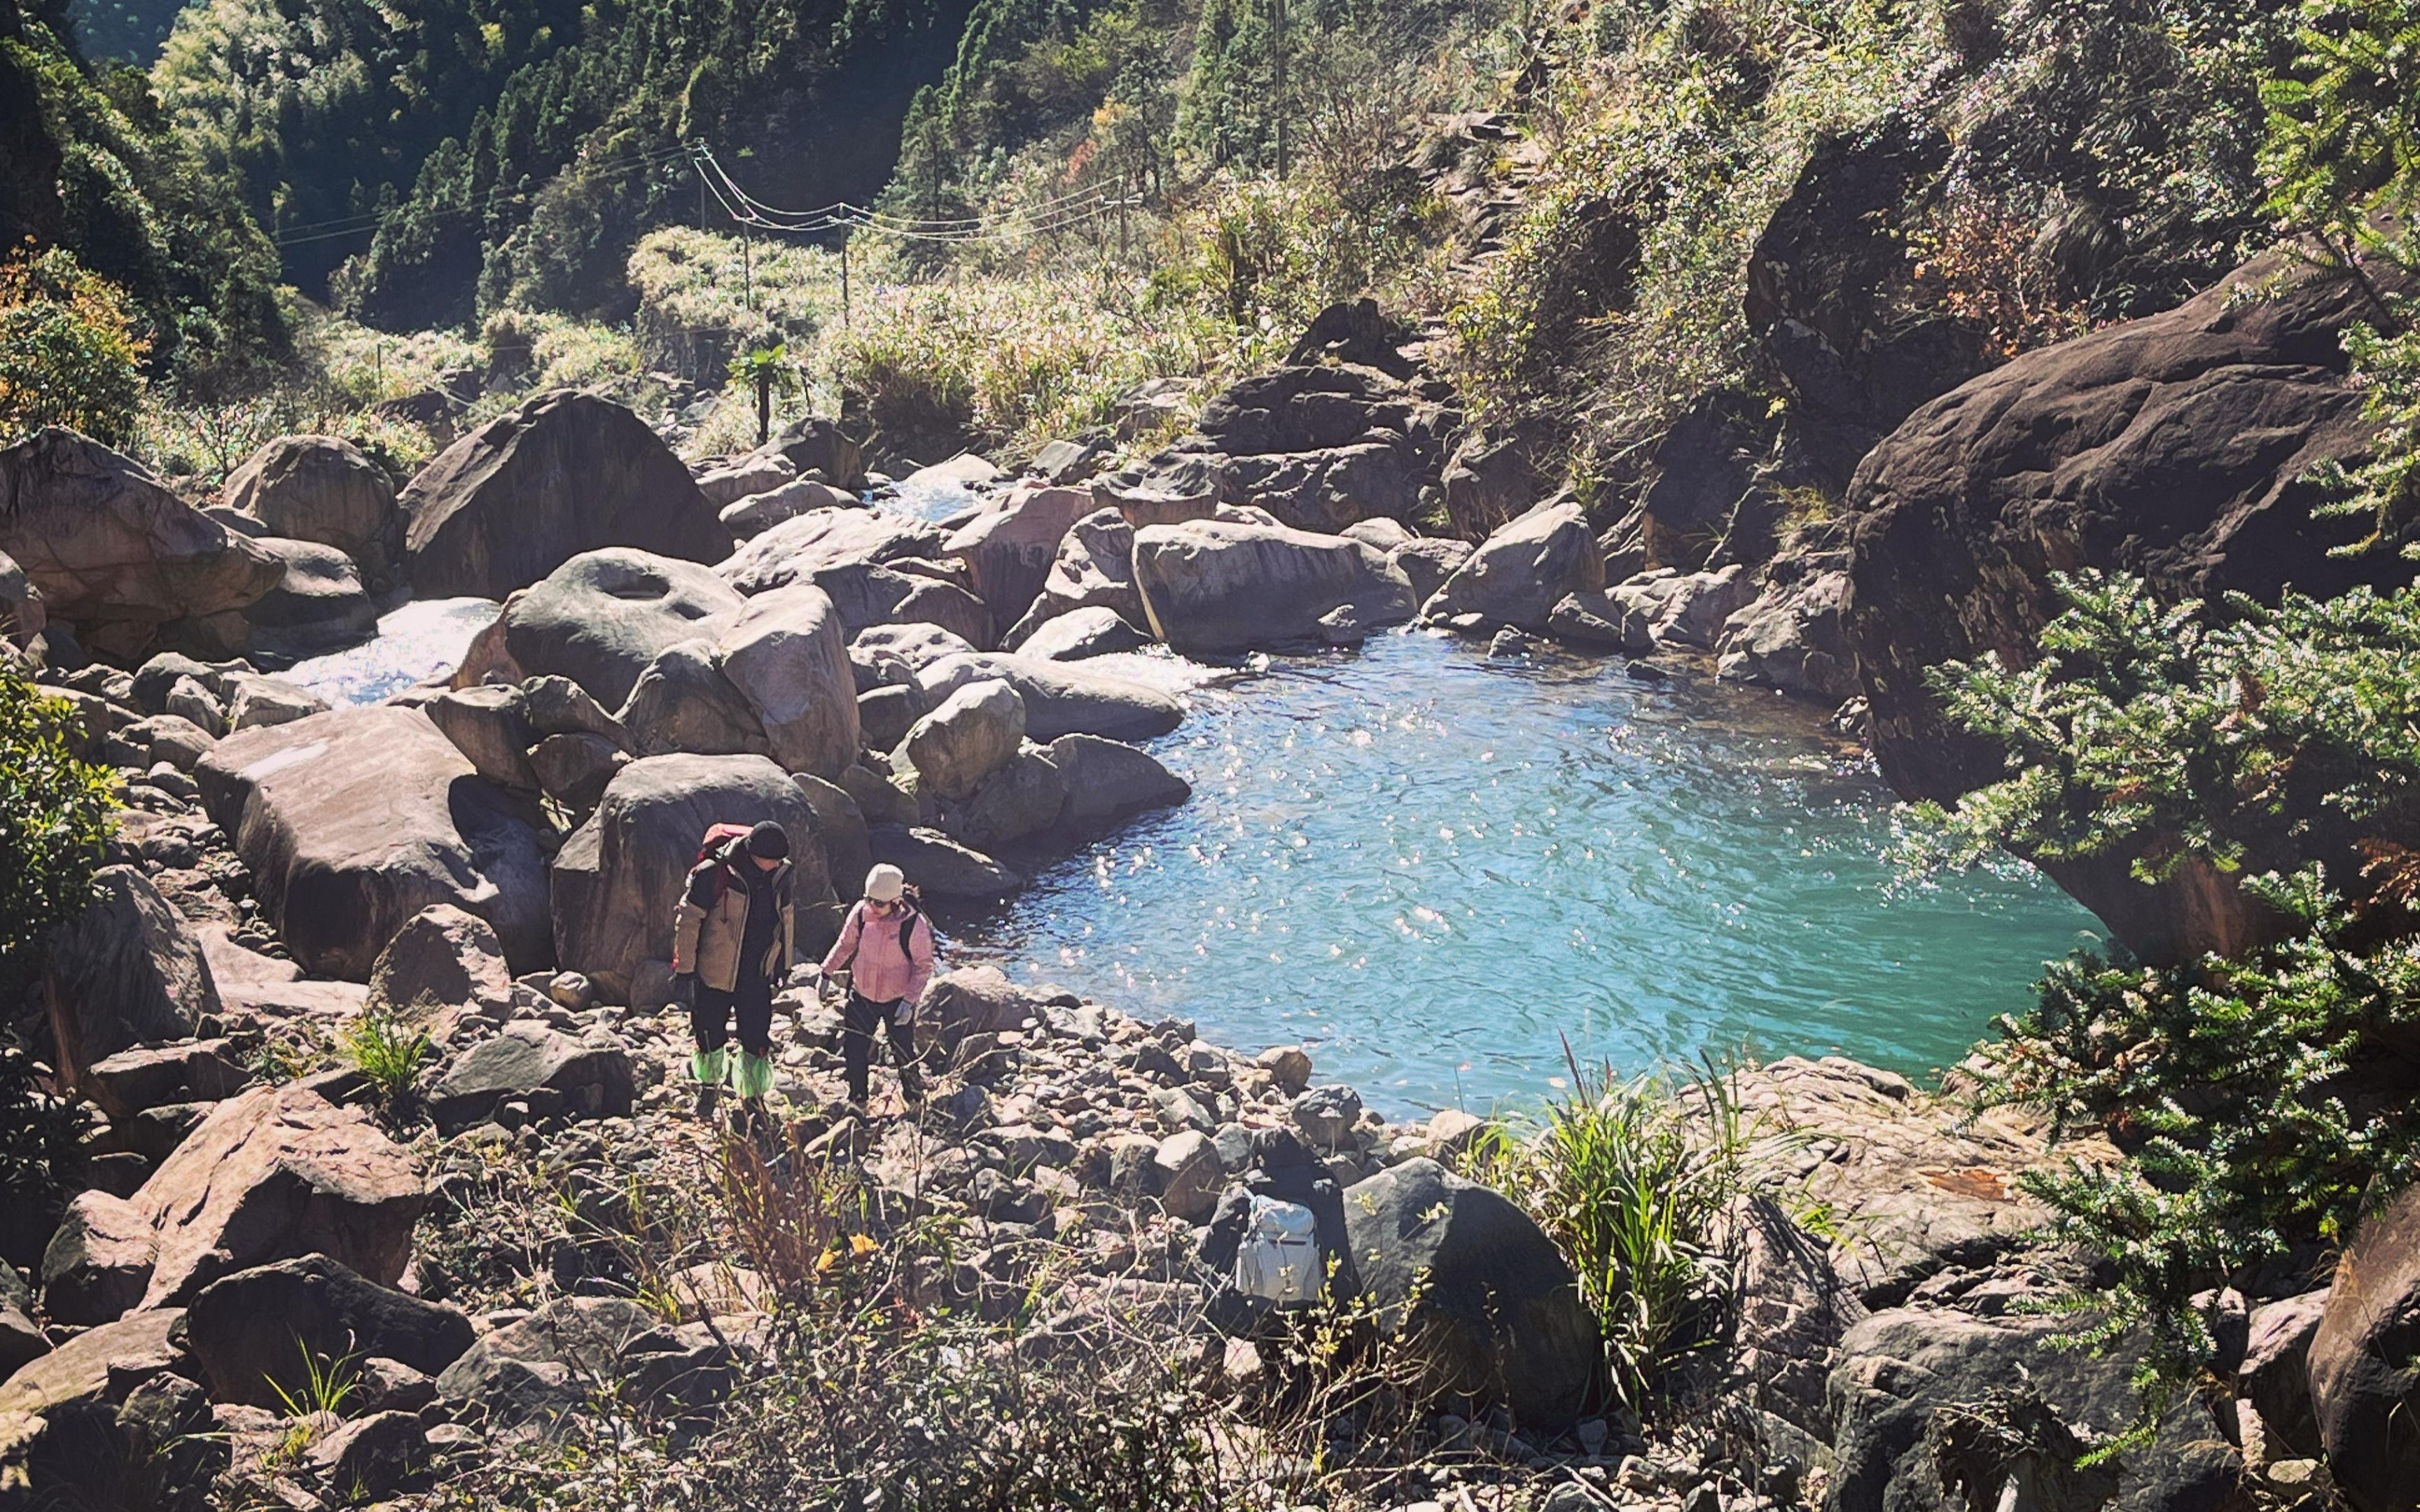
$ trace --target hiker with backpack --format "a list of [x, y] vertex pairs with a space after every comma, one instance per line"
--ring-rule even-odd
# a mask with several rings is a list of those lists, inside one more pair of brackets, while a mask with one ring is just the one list
[[[795, 949], [796, 931], [789, 839], [780, 824], [768, 820], [754, 825], [715, 825], [707, 830], [676, 909], [673, 962], [675, 1000], [689, 1005], [696, 1050], [690, 1061], [699, 1117], [712, 1117], [726, 1079], [752, 1117], [773, 1084], [770, 1038], [773, 991], [788, 978]], [[735, 1015], [739, 1047], [736, 1061], [725, 1051]]]
[[899, 1071], [903, 1098], [910, 1106], [921, 1101], [923, 1088], [913, 1040], [913, 1012], [931, 977], [936, 952], [934, 933], [900, 868], [884, 862], [874, 867], [866, 878], [863, 898], [848, 911], [838, 939], [821, 965], [826, 981], [848, 975], [843, 1015], [842, 1045], [850, 1103], [861, 1108], [866, 1104], [875, 1027], [883, 1026]]

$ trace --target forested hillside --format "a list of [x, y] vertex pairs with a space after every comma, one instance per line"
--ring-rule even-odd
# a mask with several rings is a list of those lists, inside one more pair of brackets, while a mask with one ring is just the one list
[[422, 0], [392, 8], [339, 0], [213, 0], [184, 12], [155, 72], [164, 103], [185, 131], [239, 180], [260, 223], [284, 244], [287, 277], [315, 294], [350, 259], [334, 292], [349, 309], [394, 329], [453, 322], [506, 302], [626, 317], [631, 305], [620, 267], [641, 229], [694, 213], [697, 187], [679, 157], [683, 142], [706, 139], [729, 154], [752, 153], [770, 192], [814, 201], [873, 192], [888, 175], [898, 123], [915, 84], [938, 72], [964, 16], [953, 3], [879, 0], [799, 7], [756, 0], [629, 0], [586, 7], [563, 0]]
[[275, 295], [279, 278], [274, 250], [240, 206], [231, 201], [203, 155], [164, 119], [141, 73], [89, 69], [76, 50], [63, 7], [0, 0], [0, 247], [64, 247], [124, 292], [139, 315], [142, 338], [158, 371], [173, 367], [207, 384], [247, 384], [288, 355], [288, 323]]

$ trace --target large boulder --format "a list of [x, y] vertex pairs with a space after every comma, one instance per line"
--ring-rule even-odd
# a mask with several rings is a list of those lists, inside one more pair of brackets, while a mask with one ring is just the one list
[[1020, 644], [1018, 654], [1046, 660], [1070, 661], [1141, 649], [1151, 643], [1150, 638], [1111, 609], [1091, 605], [1047, 620]]
[[1081, 663], [1063, 663], [995, 652], [947, 656], [921, 670], [917, 679], [929, 694], [940, 699], [970, 682], [999, 679], [1013, 687], [1024, 704], [1027, 737], [1046, 743], [1066, 733], [1091, 733], [1117, 739], [1148, 739], [1172, 731], [1183, 721], [1183, 706], [1172, 698], [1144, 685]]
[[869, 827], [868, 840], [872, 860], [897, 865], [924, 895], [936, 899], [985, 902], [1005, 898], [1024, 887], [1024, 878], [985, 855], [954, 840], [938, 829], [894, 824], [876, 824]]
[[[227, 725], [230, 732], [284, 723], [331, 709], [331, 702], [317, 693], [280, 679], [235, 672], [228, 677]], [[163, 752], [162, 759], [172, 759]]]
[[520, 1020], [507, 1025], [502, 1033], [476, 1045], [452, 1061], [429, 1100], [430, 1115], [441, 1132], [450, 1134], [492, 1117], [503, 1103], [542, 1090], [555, 1094], [565, 1111], [587, 1117], [618, 1118], [630, 1114], [636, 1082], [628, 1052], [618, 1040], [601, 1030], [581, 1038], [560, 1033], [541, 1023]]
[[1097, 508], [1074, 522], [1063, 534], [1039, 590], [1021, 618], [1002, 639], [1004, 648], [1015, 650], [1049, 619], [1085, 608], [1105, 607], [1134, 625], [1147, 619], [1133, 577], [1134, 527], [1117, 508]]
[[1073, 733], [1058, 737], [1049, 744], [1049, 756], [1065, 779], [1067, 794], [1058, 823], [1078, 839], [1108, 832], [1117, 822], [1144, 810], [1185, 803], [1191, 795], [1189, 784], [1168, 770], [1156, 757], [1134, 747], [1090, 734]]
[[324, 1255], [311, 1255], [237, 1272], [211, 1283], [196, 1294], [186, 1313], [187, 1340], [214, 1400], [273, 1409], [306, 1397], [310, 1368], [326, 1371], [339, 1360], [389, 1359], [433, 1377], [471, 1348], [474, 1334], [469, 1318], [459, 1310], [379, 1285]]
[[[1957, 316], [1917, 286], [1920, 274], [1902, 234], [1906, 206], [1933, 192], [1955, 148], [1930, 111], [1889, 111], [1865, 131], [1827, 137], [1814, 146], [1784, 201], [1774, 208], [1749, 254], [1742, 312], [1766, 363], [1791, 393], [1785, 452], [1793, 468], [1827, 492], [1838, 489], [1874, 443], [1921, 405], [1996, 363], [1999, 357], [1978, 322]], [[1987, 131], [2010, 129], [1994, 120]]]
[[423, 597], [471, 595], [497, 598], [540, 580], [579, 553], [619, 545], [698, 562], [715, 562], [728, 550], [730, 539], [682, 463], [646, 424], [623, 406], [577, 391], [557, 391], [540, 395], [450, 446], [411, 479], [400, 501], [407, 513], [406, 563], [412, 588]]
[[376, 632], [378, 615], [353, 560], [339, 548], [317, 543], [264, 536], [252, 543], [282, 563], [279, 582], [244, 609], [244, 618], [252, 628], [249, 644], [254, 651], [295, 657], [366, 640]]
[[487, 920], [447, 903], [422, 909], [403, 925], [380, 952], [370, 974], [368, 1002], [392, 1011], [410, 1011], [420, 1007], [478, 1007], [501, 1011], [510, 1006], [512, 980], [501, 940]]
[[1342, 609], [1358, 626], [1372, 627], [1408, 621], [1417, 610], [1406, 577], [1375, 548], [1359, 540], [1242, 520], [1206, 519], [1181, 524], [1147, 526], [1134, 532], [1134, 579], [1152, 630], [1176, 651], [1227, 654], [1324, 639], [1323, 620]]
[[874, 626], [919, 625], [939, 628], [966, 640], [970, 648], [992, 643], [995, 618], [983, 600], [959, 584], [868, 563], [850, 563], [818, 569], [805, 579], [830, 596], [847, 631], [853, 636]]
[[22, 566], [4, 553], [0, 553], [0, 640], [22, 650], [32, 647], [48, 625], [48, 613], [40, 592]]
[[[754, 492], [720, 506], [718, 518], [737, 541], [751, 539], [776, 524], [816, 509], [858, 507], [858, 499], [825, 483], [811, 479], [789, 479], [760, 492]], [[706, 478], [700, 478], [701, 488], [706, 488]]]
[[[1886, 778], [1906, 796], [1947, 800], [2004, 771], [1995, 743], [1951, 728], [1926, 675], [1945, 662], [1995, 655], [2013, 669], [2035, 661], [2039, 630], [2059, 609], [2050, 575], [2100, 567], [2139, 573], [2166, 594], [2207, 597], [2236, 591], [2271, 603], [2287, 585], [2324, 598], [2362, 581], [2407, 581], [2413, 568], [2391, 552], [2335, 555], [2367, 526], [2312, 517], [2328, 489], [2314, 474], [2322, 463], [2363, 455], [2372, 440], [2340, 342], [2348, 324], [2375, 316], [2366, 284], [2287, 251], [2258, 257], [2179, 308], [2024, 354], [1917, 409], [1861, 462], [1850, 488], [1850, 627], [1871, 711], [1871, 745]], [[2189, 867], [2157, 886], [2135, 879], [2128, 854], [2051, 863], [2045, 868], [2141, 958], [2159, 964], [2255, 944], [2264, 917], [2233, 887]], [[2254, 854], [2240, 872], [2251, 876], [2297, 857]]]
[[757, 594], [723, 631], [716, 651], [721, 673], [747, 701], [763, 727], [772, 756], [787, 769], [832, 778], [855, 760], [860, 741], [855, 684], [841, 620], [829, 596], [808, 583]]
[[535, 676], [566, 675], [609, 709], [626, 702], [642, 671], [667, 648], [690, 640], [713, 638], [719, 625], [738, 612], [746, 601], [708, 567], [644, 550], [610, 547], [574, 556], [506, 603], [497, 620], [474, 639], [453, 680], [458, 688], [488, 682], [520, 683]]
[[1589, 593], [1606, 587], [1605, 560], [1580, 505], [1571, 501], [1547, 501], [1496, 531], [1461, 564], [1421, 609], [1425, 617], [1437, 622], [1474, 612], [1488, 623], [1543, 631], [1556, 604], [1569, 594]]
[[1419, 510], [1423, 489], [1437, 480], [1449, 417], [1390, 373], [1355, 363], [1321, 362], [1284, 366], [1242, 379], [1202, 407], [1197, 433], [1106, 481], [1109, 489], [1126, 496], [1186, 498], [1263, 505], [1290, 525], [1324, 532], [1376, 516], [1402, 519]]
[[[1607, 589], [1603, 598], [1622, 610], [1626, 642], [1641, 638], [1653, 645], [1712, 649], [1730, 619], [1755, 599], [1758, 590], [1745, 567], [1735, 563], [1721, 568], [1690, 573], [1658, 567]], [[1586, 600], [1591, 595], [1575, 594], [1574, 597]], [[1557, 627], [1551, 615], [1549, 628]]]
[[669, 646], [645, 668], [615, 717], [636, 755], [693, 754], [770, 754], [772, 748], [761, 719], [746, 696], [722, 673], [714, 646], [702, 639]]
[[2257, 1427], [2259, 1458], [2318, 1458], [2325, 1447], [2316, 1421], [2309, 1367], [2309, 1350], [2324, 1317], [2327, 1292], [2317, 1290], [2252, 1306], [2246, 1319], [2243, 1356], [2235, 1372], [2236, 1412], [2248, 1458], [2255, 1456], [2254, 1433]]
[[740, 593], [752, 594], [786, 586], [831, 567], [939, 555], [942, 536], [936, 526], [903, 516], [855, 507], [814, 511], [776, 524], [745, 544], [716, 567], [722, 578]]
[[535, 831], [503, 793], [478, 777], [471, 764], [426, 715], [414, 709], [381, 705], [336, 710], [281, 725], [241, 732], [216, 745], [195, 769], [205, 806], [253, 873], [256, 897], [297, 960], [314, 974], [364, 981], [379, 953], [411, 917], [434, 903], [452, 903], [489, 920], [517, 969], [535, 969], [549, 958], [544, 856]]
[[54, 1040], [65, 1072], [73, 1080], [97, 1062], [138, 1044], [180, 1039], [194, 1034], [201, 1014], [215, 1014], [222, 1005], [200, 943], [178, 912], [137, 866], [103, 867], [94, 877], [94, 901], [51, 933], [46, 958], [56, 991], [51, 997]]
[[875, 625], [853, 635], [850, 644], [851, 661], [861, 673], [859, 691], [863, 693], [889, 681], [877, 672], [871, 684], [864, 679], [869, 669], [878, 669], [885, 660], [894, 657], [914, 674], [947, 656], [971, 653], [979, 649], [965, 638], [933, 624]]
[[1001, 624], [1016, 622], [1041, 592], [1071, 526], [1095, 510], [1088, 488], [1026, 486], [1017, 486], [945, 540], [945, 552], [967, 563], [974, 591], [986, 602]]
[[84, 1403], [120, 1402], [137, 1383], [175, 1365], [184, 1352], [171, 1336], [184, 1319], [183, 1309], [171, 1307], [133, 1313], [116, 1321], [77, 1335], [56, 1349], [20, 1368], [0, 1384], [0, 1423], [12, 1413], [52, 1414]]
[[359, 1109], [336, 1106], [302, 1084], [257, 1088], [222, 1103], [170, 1154], [132, 1200], [154, 1225], [159, 1245], [143, 1306], [186, 1305], [207, 1285], [241, 1269], [312, 1254], [324, 1254], [380, 1285], [393, 1285], [402, 1274], [426, 1195], [414, 1161]]
[[2317, 1333], [2309, 1341], [2307, 1368], [2312, 1408], [2335, 1483], [2361, 1512], [2412, 1512], [2420, 1503], [2420, 1187], [2412, 1187], [2363, 1221], [2336, 1266]]
[[535, 792], [538, 785], [527, 753], [542, 738], [530, 719], [528, 697], [520, 687], [508, 683], [456, 688], [427, 700], [420, 707], [487, 781], [515, 792]]
[[697, 485], [709, 505], [720, 511], [748, 497], [777, 489], [798, 478], [798, 470], [788, 457], [778, 453], [755, 454], [712, 466], [695, 473]]
[[2078, 1320], [2071, 1316], [1978, 1317], [1963, 1312], [1904, 1307], [1879, 1312], [1850, 1326], [1837, 1347], [1826, 1392], [1837, 1460], [1826, 1506], [1834, 1512], [1896, 1512], [1907, 1508], [1969, 1505], [2014, 1489], [2003, 1504], [2055, 1508], [2106, 1507], [2111, 1512], [2189, 1512], [2239, 1505], [2242, 1461], [2196, 1394], [2177, 1392], [2151, 1425], [2149, 1443], [2124, 1447], [2106, 1464], [2079, 1465], [2085, 1454], [2138, 1427], [2144, 1405], [2133, 1381], [2143, 1342], [2138, 1335], [2111, 1350], [2075, 1348]]
[[1453, 1175], [1424, 1156], [1404, 1162], [1352, 1185], [1344, 1194], [1348, 1242], [1364, 1292], [1385, 1326], [1417, 1342], [1432, 1390], [1499, 1401], [1523, 1427], [1552, 1430], [1568, 1426], [1601, 1398], [1605, 1360], [1596, 1319], [1584, 1303], [1575, 1274], [1542, 1229], [1500, 1194]]
[[1786, 581], [1775, 578], [1757, 598], [1727, 619], [1716, 644], [1719, 677], [1757, 684], [1835, 704], [1857, 693], [1856, 658], [1847, 632], [1852, 585], [1846, 571], [1835, 568], [1806, 572]]
[[970, 845], [994, 850], [1053, 827], [1059, 820], [1068, 795], [1067, 779], [1044, 749], [1030, 748], [1016, 752], [983, 780], [964, 801], [942, 803], [939, 813], [944, 829]]
[[1425, 604], [1469, 558], [1476, 548], [1471, 542], [1450, 538], [1420, 537], [1397, 546], [1388, 550], [1388, 561], [1407, 577], [1417, 602]]
[[556, 949], [562, 967], [585, 973], [609, 998], [624, 998], [640, 962], [671, 958], [675, 907], [703, 835], [712, 824], [778, 821], [791, 836], [798, 908], [835, 901], [816, 837], [813, 809], [782, 767], [763, 757], [666, 755], [635, 761], [616, 774], [591, 818], [565, 842], [554, 862], [552, 889]]
[[752, 462], [778, 456], [788, 463], [798, 476], [819, 472], [828, 483], [845, 490], [863, 486], [864, 475], [860, 442], [849, 438], [835, 420], [806, 415], [786, 424], [746, 459]]
[[49, 427], [0, 452], [0, 551], [15, 562], [40, 594], [48, 619], [71, 625], [87, 650], [132, 660], [156, 641], [163, 625], [211, 618], [244, 609], [278, 585], [285, 564], [256, 544], [181, 501], [139, 464], [72, 431]]
[[548, 736], [530, 751], [531, 765], [540, 792], [559, 805], [576, 821], [589, 813], [616, 771], [629, 761], [629, 755], [604, 738], [590, 733]]
[[1006, 681], [990, 679], [961, 684], [908, 731], [901, 748], [917, 774], [920, 789], [946, 800], [968, 799], [985, 779], [1016, 756], [1027, 732], [1023, 701]]
[[394, 485], [382, 468], [349, 441], [332, 436], [299, 435], [281, 438], [266, 444], [228, 477], [221, 497], [225, 506], [260, 522], [267, 535], [320, 544], [340, 550], [359, 565], [364, 579], [381, 587], [391, 579], [400, 559], [404, 518]]
[[220, 1100], [234, 1094], [250, 1079], [247, 1071], [237, 1061], [233, 1041], [224, 1037], [140, 1047], [119, 1052], [83, 1069], [78, 1087], [115, 1122], [132, 1119], [144, 1112], [168, 1103]]
[[71, 1198], [43, 1254], [41, 1271], [44, 1309], [53, 1320], [80, 1327], [106, 1323], [142, 1305], [157, 1257], [157, 1237], [149, 1213], [133, 1203], [100, 1191], [85, 1191]]

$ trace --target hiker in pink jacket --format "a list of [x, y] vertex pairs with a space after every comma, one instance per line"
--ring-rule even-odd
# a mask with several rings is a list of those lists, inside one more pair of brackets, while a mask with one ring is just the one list
[[911, 1107], [922, 1100], [923, 1088], [913, 1040], [913, 1012], [931, 977], [936, 952], [934, 934], [899, 867], [886, 863], [875, 866], [866, 879], [863, 899], [849, 910], [838, 939], [821, 965], [827, 981], [847, 973], [848, 988], [843, 1011], [843, 1051], [850, 1103], [861, 1108], [866, 1102], [875, 1026], [883, 1024], [899, 1071], [903, 1098]]

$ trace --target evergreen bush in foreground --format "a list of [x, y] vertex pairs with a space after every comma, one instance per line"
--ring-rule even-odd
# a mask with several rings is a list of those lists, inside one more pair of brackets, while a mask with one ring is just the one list
[[[61, 733], [74, 716], [65, 702], [46, 698], [20, 671], [0, 662], [0, 1002], [16, 1002], [39, 969], [41, 951], [52, 929], [85, 906], [116, 807], [110, 774], [73, 756]], [[0, 1035], [0, 1200], [43, 1204], [54, 1197], [58, 1170], [72, 1155], [79, 1124], [77, 1110], [48, 1096], [34, 1085], [34, 1064], [22, 1047]]]
[[2420, 592], [2356, 592], [2325, 603], [2288, 594], [2280, 606], [2161, 604], [2139, 579], [2088, 575], [2059, 580], [2070, 608], [2043, 630], [2040, 662], [2016, 672], [1991, 659], [1944, 668], [1936, 677], [1957, 721], [2005, 745], [2011, 774], [1925, 816], [1932, 827], [1910, 851], [1919, 864], [1967, 863], [1995, 845], [2035, 861], [2118, 856], [2146, 883], [2200, 865], [2267, 910], [2262, 946], [2155, 969], [2086, 951], [2051, 969], [2030, 1011], [2002, 1020], [1983, 1082], [1992, 1100], [2040, 1104], [2064, 1126], [2105, 1128], [2122, 1156], [2113, 1166], [2080, 1162], [2026, 1182], [2058, 1215], [2062, 1229], [2112, 1257], [2119, 1277], [2104, 1336], [2149, 1320], [2170, 1363], [2204, 1357], [2209, 1338], [2195, 1296], [2276, 1266], [2308, 1273], [2368, 1207], [2408, 1183], [2420, 1149], [2420, 1084], [2407, 1054], [2420, 1031], [2420, 941], [2412, 937], [2420, 852], [2412, 847], [2420, 794]]

